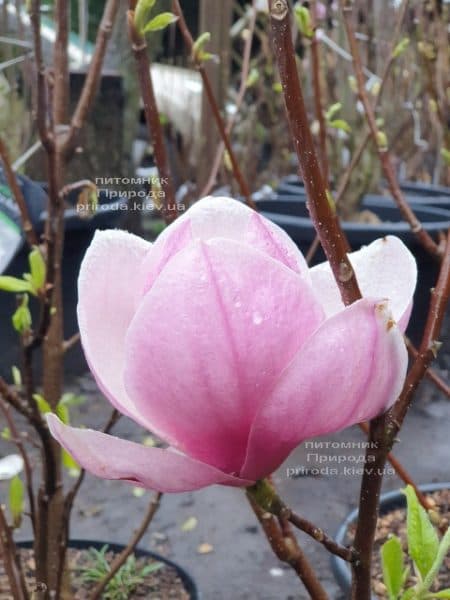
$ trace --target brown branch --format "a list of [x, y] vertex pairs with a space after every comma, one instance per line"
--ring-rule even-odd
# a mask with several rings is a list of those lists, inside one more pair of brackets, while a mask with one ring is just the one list
[[364, 74], [358, 45], [351, 21], [353, 6], [346, 0], [339, 0], [350, 50], [352, 57], [359, 97], [364, 106], [365, 114], [384, 174], [386, 178], [392, 196], [396, 202], [403, 217], [409, 224], [411, 229], [423, 247], [432, 255], [438, 258], [442, 258], [442, 250], [425, 230], [406, 200], [399, 185], [387, 145], [380, 135], [380, 131], [377, 125], [374, 110], [366, 92]]
[[36, 114], [36, 118], [39, 135], [44, 148], [51, 152], [53, 147], [54, 141], [47, 128], [47, 91], [46, 70], [43, 56], [41, 38], [41, 27], [40, 8], [41, 4], [40, 0], [31, 0], [30, 20], [33, 38], [34, 55], [37, 73]]
[[31, 523], [34, 535], [36, 531], [35, 501], [34, 494], [32, 469], [28, 453], [24, 445], [20, 434], [17, 428], [14, 420], [11, 414], [11, 406], [0, 396], [0, 410], [2, 411], [11, 433], [11, 439], [19, 451], [24, 463], [24, 468], [29, 505]]
[[1, 137], [0, 138], [0, 160], [2, 161], [7, 182], [13, 194], [15, 200], [20, 212], [22, 224], [29, 246], [34, 246], [38, 244], [38, 240], [30, 219], [26, 202], [19, 185], [11, 165], [7, 149]]
[[247, 494], [251, 496], [262, 509], [280, 518], [285, 519], [319, 543], [325, 547], [329, 552], [336, 555], [348, 562], [353, 562], [356, 557], [352, 550], [338, 544], [320, 528], [316, 526], [304, 518], [298, 515], [284, 503], [277, 493], [272, 483], [267, 480], [262, 480], [247, 489]]
[[68, 339], [69, 340], [64, 341], [63, 348], [63, 352], [67, 352], [79, 343], [80, 339], [80, 335], [78, 331]]
[[325, 185], [317, 158], [308, 120], [295, 57], [291, 34], [291, 22], [288, 2], [284, 0], [270, 0], [271, 25], [274, 51], [277, 60], [281, 83], [283, 87], [286, 109], [293, 140], [308, 198], [308, 208], [313, 222], [341, 293], [345, 305], [362, 298], [355, 275], [347, 255], [348, 244], [340, 226], [334, 202]]
[[[257, 13], [256, 0], [253, 0], [252, 9], [252, 13], [249, 24], [245, 41], [241, 69], [240, 86], [236, 100], [234, 113], [229, 117], [226, 129], [227, 136], [231, 136], [235, 123], [244, 99], [247, 88], [247, 84], [250, 68], [251, 51], [254, 37]], [[207, 196], [215, 185], [217, 176], [223, 157], [225, 150], [225, 143], [221, 141], [217, 150], [212, 169], [207, 182], [201, 193], [201, 197]]]
[[64, 152], [68, 153], [76, 143], [79, 133], [85, 122], [96, 94], [101, 76], [104, 59], [106, 51], [111, 34], [117, 15], [119, 4], [119, 0], [108, 0], [105, 5], [100, 25], [97, 34], [94, 51], [78, 102], [71, 120], [70, 127], [67, 137], [64, 142]]
[[[408, 472], [393, 454], [392, 452], [387, 455], [388, 461], [394, 469], [397, 475], [406, 485], [410, 485], [413, 487], [420, 502], [427, 511], [431, 506], [427, 498], [420, 490]], [[369, 427], [367, 423], [360, 423], [359, 426], [362, 431], [367, 435], [369, 434]]]
[[354, 548], [359, 559], [353, 565], [352, 600], [371, 600], [371, 576], [372, 554], [376, 527], [378, 516], [378, 507], [386, 461], [389, 450], [385, 441], [386, 421], [386, 414], [371, 421], [369, 430], [368, 443], [365, 459], [365, 465], [361, 485], [359, 503], [359, 513], [354, 542]]
[[148, 507], [147, 511], [141, 524], [134, 534], [121, 554], [117, 556], [111, 565], [110, 569], [103, 579], [97, 584], [89, 600], [100, 600], [105, 589], [110, 581], [125, 563], [127, 559], [133, 552], [147, 530], [153, 519], [159, 507], [162, 494], [158, 492], [153, 497]]
[[55, 0], [55, 10], [54, 17], [56, 25], [56, 37], [53, 52], [53, 75], [54, 79], [53, 96], [53, 110], [52, 115], [55, 125], [67, 124], [70, 83], [69, 78], [68, 45], [69, 33], [69, 8], [67, 0]]
[[328, 185], [329, 179], [329, 164], [327, 152], [327, 128], [322, 103], [321, 77], [320, 58], [320, 47], [318, 38], [315, 30], [316, 24], [315, 14], [316, 10], [316, 0], [313, 0], [310, 13], [312, 21], [312, 26], [314, 33], [311, 42], [311, 55], [312, 77], [314, 96], [314, 104], [315, 116], [319, 125], [319, 137], [320, 157], [323, 179], [326, 185]]
[[16, 546], [13, 539], [11, 529], [7, 522], [4, 511], [3, 505], [0, 505], [0, 543], [1, 555], [6, 573], [10, 586], [10, 591], [14, 600], [28, 600], [28, 594], [23, 573], [21, 568]]
[[326, 600], [328, 596], [317, 577], [309, 562], [298, 545], [293, 543], [291, 536], [284, 536], [276, 518], [270, 513], [261, 508], [251, 493], [247, 492], [247, 498], [259, 522], [274, 553], [280, 561], [289, 564], [303, 583], [311, 598], [315, 600]]
[[164, 194], [164, 198], [162, 206], [162, 213], [166, 223], [170, 223], [176, 219], [178, 212], [172, 180], [167, 159], [162, 128], [158, 111], [150, 70], [150, 62], [147, 45], [144, 37], [137, 30], [134, 21], [133, 1], [130, 1], [130, 9], [127, 14], [128, 32], [136, 64], [142, 99], [144, 104], [144, 109], [149, 136], [153, 142], [155, 162], [160, 176], [160, 184]]
[[194, 41], [191, 34], [184, 17], [182, 9], [178, 0], [173, 0], [173, 11], [178, 17], [178, 25], [186, 46], [192, 57], [201, 76], [205, 92], [217, 127], [229, 157], [232, 168], [233, 174], [239, 186], [242, 195], [249, 206], [255, 209], [256, 207], [251, 197], [250, 189], [241, 170], [230, 141], [223, 118], [214, 95], [208, 75], [202, 61], [193, 55]]

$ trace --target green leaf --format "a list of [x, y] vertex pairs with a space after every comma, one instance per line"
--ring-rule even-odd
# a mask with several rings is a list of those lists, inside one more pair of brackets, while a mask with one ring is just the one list
[[42, 395], [35, 393], [37, 394], [33, 394], [33, 398], [37, 404], [40, 413], [44, 415], [52, 412], [52, 410], [49, 404]]
[[446, 589], [445, 589], [433, 594], [432, 597], [433, 598], [448, 599], [450, 599], [450, 588]]
[[314, 32], [311, 25], [311, 18], [309, 10], [304, 6], [298, 3], [294, 7], [295, 20], [298, 28], [301, 34], [310, 39], [314, 36]]
[[176, 15], [170, 12], [164, 12], [157, 15], [146, 24], [144, 28], [143, 33], [148, 33], [163, 30], [178, 19]]
[[80, 406], [86, 402], [86, 398], [82, 395], [78, 395], [71, 392], [65, 392], [62, 396], [58, 404], [70, 407], [71, 406]]
[[352, 131], [351, 127], [345, 120], [341, 119], [337, 119], [329, 122], [329, 125], [334, 128], [340, 130], [347, 132], [345, 133], [349, 133]]
[[211, 36], [210, 32], [204, 32], [196, 39], [193, 45], [192, 50], [192, 56], [195, 62], [204, 62], [212, 58], [214, 56], [204, 50], [204, 46], [211, 40]]
[[24, 505], [24, 486], [22, 480], [17, 475], [11, 479], [9, 487], [9, 507], [13, 523], [14, 528], [20, 527]]
[[420, 505], [415, 492], [412, 486], [408, 485], [404, 490], [407, 500], [407, 532], [409, 553], [417, 567], [423, 579], [424, 579], [432, 567], [437, 555], [439, 548], [439, 540], [436, 532], [424, 508]]
[[325, 115], [326, 120], [329, 121], [340, 111], [342, 107], [342, 103], [338, 102], [331, 105], [326, 112]]
[[390, 600], [397, 600], [403, 585], [404, 563], [404, 559], [402, 547], [400, 539], [396, 536], [393, 536], [383, 544], [381, 551], [381, 557], [384, 583], [386, 586]]
[[446, 533], [440, 542], [437, 554], [432, 566], [424, 580], [421, 586], [421, 591], [427, 592], [432, 586], [440, 570], [449, 551], [450, 547], [450, 529], [447, 529]]
[[401, 600], [411, 600], [416, 598], [415, 593], [416, 595], [415, 589], [413, 588], [406, 590], [401, 597]]
[[440, 153], [446, 165], [450, 166], [450, 150], [449, 150], [445, 148], [441, 148]]
[[32, 319], [30, 311], [28, 307], [28, 295], [24, 293], [21, 303], [14, 313], [12, 317], [12, 323], [14, 328], [17, 332], [21, 334], [31, 329]]
[[246, 81], [246, 87], [249, 88], [253, 87], [258, 81], [259, 79], [259, 72], [257, 68], [253, 67], [250, 71]]
[[79, 465], [70, 454], [66, 450], [62, 449], [62, 463], [64, 467], [68, 470], [71, 477], [77, 477], [81, 470]]
[[46, 265], [43, 257], [39, 249], [36, 246], [30, 253], [28, 258], [30, 267], [31, 283], [35, 290], [40, 290], [44, 288], [46, 277]]
[[13, 382], [16, 387], [21, 387], [22, 385], [22, 380], [21, 373], [18, 367], [14, 365], [13, 365], [11, 369], [12, 373]]
[[283, 90], [283, 88], [281, 82], [274, 82], [272, 86], [273, 91], [277, 93], [281, 93]]
[[56, 413], [59, 418], [65, 425], [69, 425], [70, 423], [70, 419], [68, 406], [64, 404], [59, 403], [56, 408]]
[[404, 37], [395, 47], [392, 53], [392, 57], [395, 58], [399, 57], [407, 48], [409, 46], [410, 40], [408, 37]]
[[8, 292], [18, 293], [22, 293], [27, 292], [33, 293], [32, 286], [30, 282], [10, 276], [0, 276], [0, 290]]
[[142, 34], [148, 19], [148, 15], [154, 6], [157, 0], [138, 0], [134, 13], [134, 23], [138, 32]]
[[5, 427], [1, 432], [1, 438], [7, 441], [10, 441], [11, 439], [11, 432], [9, 428], [7, 427]]

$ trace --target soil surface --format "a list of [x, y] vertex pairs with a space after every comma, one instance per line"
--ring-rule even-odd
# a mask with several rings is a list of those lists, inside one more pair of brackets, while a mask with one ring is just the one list
[[[227, 487], [215, 486], [196, 492], [164, 496], [159, 510], [148, 532], [140, 543], [143, 548], [158, 552], [177, 562], [192, 574], [198, 585], [203, 600], [307, 600], [308, 596], [294, 574], [276, 559], [269, 547], [241, 490]], [[364, 454], [364, 437], [359, 428], [353, 427], [332, 436], [318, 439], [297, 449], [274, 475], [274, 480], [286, 504], [333, 535], [349, 511], [355, 507], [359, 493], [361, 461]], [[394, 452], [418, 484], [450, 480], [449, 460], [450, 440], [448, 433], [450, 418], [450, 402], [430, 384], [425, 381], [417, 392], [415, 404], [407, 418]], [[142, 518], [152, 493], [135, 494], [133, 488], [125, 483], [104, 481], [88, 475], [77, 499], [72, 520], [72, 537], [125, 543]], [[91, 376], [87, 374], [72, 381], [66, 390], [84, 394], [85, 404], [72, 409], [72, 422], [99, 429], [107, 422], [112, 408], [99, 392]], [[329, 568], [329, 553], [301, 532], [299, 539], [312, 564], [317, 568], [324, 586], [333, 600], [344, 600]], [[141, 442], [150, 435], [124, 416], [114, 428], [114, 435]], [[439, 373], [448, 380], [450, 357], [447, 350], [439, 356]], [[384, 483], [384, 491], [398, 489], [404, 485], [388, 470]], [[14, 451], [10, 444], [0, 439], [0, 457]], [[28, 523], [25, 518], [18, 537], [25, 539], [31, 537]], [[7, 487], [5, 482], [0, 482], [0, 501], [7, 502]]]

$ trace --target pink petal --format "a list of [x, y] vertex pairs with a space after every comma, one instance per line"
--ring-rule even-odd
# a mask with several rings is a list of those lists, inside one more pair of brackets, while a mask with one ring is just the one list
[[87, 251], [81, 266], [78, 283], [78, 319], [82, 343], [88, 364], [101, 390], [119, 411], [146, 426], [126, 393], [123, 382], [125, 334], [135, 312], [139, 296], [140, 282], [138, 277], [140, 264], [151, 246], [148, 242], [126, 232], [117, 230], [97, 231], [92, 242]]
[[144, 283], [143, 294], [147, 293], [152, 286], [155, 280], [169, 260], [188, 244], [196, 239], [206, 241], [216, 238], [224, 238], [248, 244], [276, 259], [303, 276], [309, 279], [309, 271], [304, 258], [294, 243], [284, 231], [273, 223], [262, 217], [242, 203], [233, 199], [224, 197], [207, 197], [198, 201], [182, 216], [161, 233], [142, 266], [142, 276]]
[[272, 393], [266, 400], [255, 420], [250, 438], [246, 463], [240, 475], [258, 480], [277, 468], [295, 447], [304, 440], [339, 430], [353, 424], [368, 420], [387, 410], [397, 398], [403, 386], [407, 367], [407, 352], [401, 332], [391, 319], [386, 304], [363, 298], [326, 321], [300, 350], [280, 378]]
[[80, 429], [64, 425], [54, 414], [48, 414], [47, 420], [51, 433], [56, 439], [73, 457], [79, 465], [97, 477], [110, 480], [122, 480], [144, 488], [165, 492], [184, 492], [198, 489], [214, 484], [221, 484], [233, 486], [251, 486], [251, 481], [238, 478], [220, 471], [211, 466], [170, 450], [148, 447], [88, 429]]
[[164, 269], [143, 301], [130, 327], [127, 337], [125, 384], [138, 409], [151, 424], [152, 430], [184, 452], [228, 472], [237, 472], [243, 464], [250, 426], [258, 408], [286, 365], [323, 319], [323, 313], [309, 284], [287, 267], [251, 247], [234, 241], [216, 238], [208, 242], [195, 242], [176, 255]]
[[[417, 281], [417, 267], [414, 257], [400, 239], [394, 236], [387, 236], [374, 242], [358, 251], [348, 254], [354, 268], [363, 297], [388, 298], [390, 309], [400, 328], [404, 331], [408, 322], [412, 305], [412, 300]], [[330, 316], [340, 311], [344, 306], [338, 289], [328, 263], [323, 263], [314, 267], [310, 271], [313, 285], [327, 315]]]

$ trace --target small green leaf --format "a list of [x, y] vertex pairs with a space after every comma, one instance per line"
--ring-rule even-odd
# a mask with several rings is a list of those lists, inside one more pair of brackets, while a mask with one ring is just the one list
[[401, 600], [413, 600], [413, 598], [416, 598], [416, 593], [414, 588], [413, 588], [406, 590], [403, 594], [402, 593]]
[[387, 150], [388, 146], [388, 139], [386, 134], [382, 131], [378, 131], [376, 136], [377, 144], [380, 150]]
[[314, 32], [311, 25], [311, 18], [309, 10], [304, 6], [299, 3], [297, 3], [294, 8], [294, 11], [296, 24], [301, 34], [310, 39], [314, 36]]
[[246, 87], [249, 88], [253, 87], [259, 80], [259, 72], [257, 68], [252, 68], [247, 78], [246, 83]]
[[43, 257], [39, 249], [40, 248], [35, 247], [30, 253], [28, 258], [30, 267], [31, 283], [35, 290], [40, 290], [44, 288], [46, 277], [46, 265]]
[[29, 292], [31, 293], [33, 292], [31, 282], [27, 281], [10, 276], [0, 276], [0, 290], [8, 292], [19, 293]]
[[404, 37], [403, 39], [399, 41], [397, 45], [395, 47], [392, 53], [392, 56], [394, 59], [400, 56], [407, 48], [409, 46], [410, 40], [408, 37]]
[[342, 103], [338, 102], [333, 104], [328, 108], [328, 109], [325, 114], [325, 118], [328, 122], [329, 121], [340, 111], [342, 107]]
[[21, 373], [18, 367], [14, 365], [13, 365], [11, 369], [12, 373], [13, 382], [16, 387], [21, 387], [22, 385], [22, 380]]
[[7, 427], [5, 427], [1, 432], [1, 438], [7, 441], [10, 441], [11, 439], [11, 432], [9, 428]]
[[75, 394], [71, 392], [67, 392], [62, 395], [58, 405], [71, 406], [79, 406], [85, 403], [86, 399], [84, 395]]
[[73, 458], [66, 450], [62, 449], [62, 462], [63, 466], [67, 469], [71, 477], [77, 477], [81, 470], [79, 465]]
[[336, 119], [329, 122], [329, 125], [334, 128], [340, 130], [345, 131], [343, 132], [349, 133], [352, 131], [351, 127], [348, 123], [348, 122], [342, 119]]
[[402, 547], [400, 539], [396, 536], [392, 536], [389, 540], [385, 542], [381, 548], [381, 557], [384, 583], [386, 586], [389, 596], [389, 600], [397, 600], [403, 585], [404, 563], [404, 559]]
[[154, 6], [157, 0], [138, 0], [134, 13], [134, 23], [138, 32], [142, 34], [148, 19], [148, 15]]
[[272, 86], [273, 91], [277, 93], [281, 93], [283, 90], [283, 88], [281, 82], [274, 82]]
[[409, 485], [404, 490], [407, 500], [407, 532], [409, 553], [417, 567], [423, 579], [424, 579], [431, 568], [437, 555], [439, 548], [439, 540], [436, 532], [424, 508], [420, 505], [413, 487]]
[[143, 33], [148, 33], [163, 30], [178, 19], [176, 15], [170, 12], [164, 12], [157, 15], [148, 22], [143, 29]]
[[449, 150], [445, 148], [441, 148], [440, 153], [446, 165], [450, 166], [450, 150]]
[[13, 527], [16, 528], [20, 527], [24, 505], [24, 486], [22, 480], [17, 475], [11, 479], [9, 487], [9, 507], [13, 523]]
[[433, 594], [432, 597], [432, 598], [443, 599], [450, 599], [450, 588], [446, 589], [445, 589]]
[[56, 413], [59, 418], [65, 425], [69, 425], [70, 423], [70, 418], [68, 406], [63, 404], [59, 403], [56, 408]]
[[18, 333], [22, 334], [27, 331], [31, 329], [32, 319], [30, 311], [28, 307], [28, 295], [24, 293], [21, 303], [14, 313], [12, 317], [12, 323], [14, 328]]
[[32, 395], [38, 407], [40, 413], [44, 415], [52, 412], [52, 410], [49, 404], [41, 394], [36, 393]]
[[208, 32], [203, 32], [195, 41], [192, 48], [192, 56], [195, 62], [200, 63], [205, 62], [215, 57], [216, 56], [204, 50], [204, 46], [211, 40], [211, 34]]

